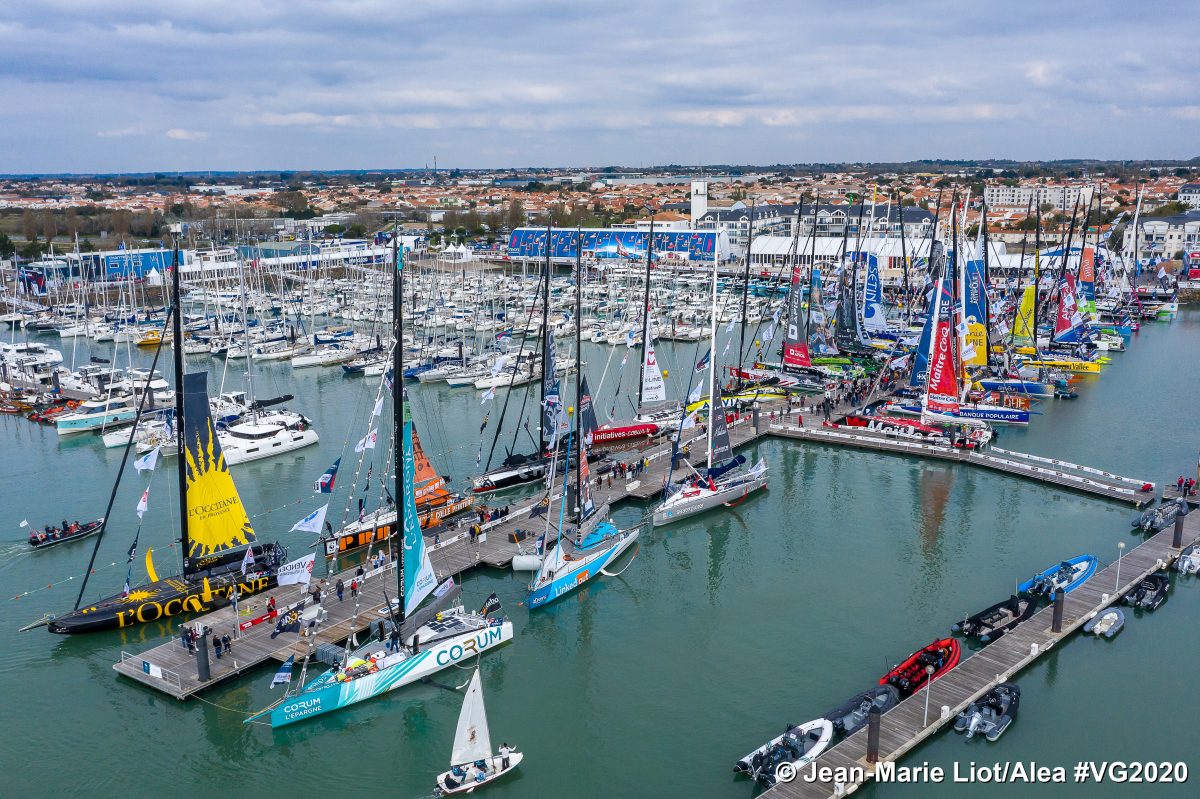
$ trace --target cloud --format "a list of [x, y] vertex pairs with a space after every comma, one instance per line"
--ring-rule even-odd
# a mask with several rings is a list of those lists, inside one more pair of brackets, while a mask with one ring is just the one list
[[208, 133], [203, 131], [197, 131], [180, 128], [170, 128], [165, 133], [166, 137], [170, 139], [184, 141], [198, 141], [208, 138]]
[[[245, 2], [241, 0], [176, 0], [159, 8], [134, 0], [43, 0], [37, 4], [0, 3], [0, 128], [0, 172], [200, 169], [405, 167], [433, 161], [468, 167], [677, 163], [752, 163], [929, 158], [1189, 157], [1195, 153], [1194, 76], [1200, 73], [1200, 53], [1190, 38], [1200, 19], [1200, 4], [1180, 4], [1167, 27], [1152, 15], [1132, 15], [1118, 0], [1094, 0], [1084, 18], [1066, 4], [1013, 0], [998, 18], [993, 9], [946, 0], [812, 7], [783, 0], [761, 0], [752, 11], [724, 0], [693, 0], [683, 14], [677, 1], [623, 0], [584, 5], [572, 0], [509, 0], [502, 5], [463, 0]], [[57, 136], [42, 137], [25, 115], [32, 103]], [[1129, 126], [1128, 118], [1153, 118], [1154, 125]]]
[[142, 128], [138, 126], [131, 126], [122, 128], [96, 131], [97, 136], [103, 138], [120, 138], [142, 134], [144, 132]]

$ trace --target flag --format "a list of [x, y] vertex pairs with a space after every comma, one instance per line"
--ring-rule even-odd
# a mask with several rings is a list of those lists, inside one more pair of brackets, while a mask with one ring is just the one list
[[320, 478], [315, 482], [315, 493], [331, 493], [334, 487], [336, 477], [340, 464], [340, 457], [329, 469], [324, 472]]
[[508, 355], [502, 354], [493, 365], [490, 371], [491, 376], [494, 377], [498, 376], [510, 360]]
[[697, 402], [701, 399], [702, 393], [702, 385], [698, 383], [690, 392], [688, 398], [688, 404]]
[[28, 523], [27, 518], [20, 523], [19, 527], [23, 528], [28, 526]]
[[696, 409], [685, 417], [681, 423], [680, 429], [683, 430], [694, 428], [696, 424], [697, 415], [700, 409]]
[[695, 372], [697, 373], [703, 371], [709, 367], [711, 355], [711, 348], [704, 355], [697, 363], [695, 367]]
[[311, 553], [299, 559], [286, 563], [277, 570], [277, 581], [278, 585], [299, 584], [308, 584], [310, 580], [315, 561], [315, 553]]
[[240, 570], [243, 575], [247, 575], [254, 566], [255, 561], [252, 546], [248, 546], [245, 552], [243, 560], [242, 559]]
[[276, 684], [289, 684], [291, 680], [295, 657], [292, 654], [279, 668], [273, 678], [269, 688], [273, 689]]
[[748, 472], [748, 476], [758, 476], [766, 472], [767, 468], [764, 457], [760, 456], [759, 460], [752, 469]]
[[496, 394], [496, 390], [494, 386], [485, 391], [481, 396], [480, 404], [482, 405], [494, 399]]
[[544, 532], [535, 542], [535, 553], [539, 556], [545, 555], [546, 541], [546, 536]]
[[501, 603], [495, 592], [492, 592], [485, 600], [482, 607], [481, 606], [480, 614], [485, 616], [492, 612], [499, 611], [502, 607]]
[[728, 334], [734, 330], [736, 323], [736, 319], [731, 319], [728, 324], [724, 332]]
[[355, 449], [355, 453], [360, 453], [366, 450], [375, 448], [377, 439], [378, 429], [372, 429], [367, 435], [356, 444]]
[[159, 456], [161, 447], [157, 447], [141, 457], [135, 460], [134, 465], [135, 470], [140, 474], [144, 470], [154, 470]]
[[140, 526], [138, 530], [135, 534], [135, 538], [128, 550], [127, 557], [127, 563], [132, 563], [133, 560], [136, 554], [138, 544], [138, 540], [140, 536]]
[[732, 337], [731, 339], [727, 339], [725, 347], [723, 348], [722, 359], [728, 353], [732, 342]]
[[627, 331], [626, 342], [626, 347], [632, 348], [635, 344], [635, 332], [631, 330]]
[[328, 502], [293, 525], [290, 531], [303, 531], [307, 532], [320, 533], [325, 520], [326, 513], [328, 508]]
[[148, 500], [149, 486], [147, 486], [137, 505], [136, 512], [140, 520], [148, 508]]
[[[488, 423], [490, 412], [485, 412], [485, 415], [482, 420], [480, 429], [480, 433], [483, 433]], [[481, 444], [482, 447], [482, 441]]]
[[449, 577], [444, 581], [434, 590], [433, 595], [436, 599], [442, 597], [452, 589], [454, 585], [453, 577]]
[[380, 416], [383, 410], [384, 400], [382, 396], [376, 400], [372, 413], [372, 416]]

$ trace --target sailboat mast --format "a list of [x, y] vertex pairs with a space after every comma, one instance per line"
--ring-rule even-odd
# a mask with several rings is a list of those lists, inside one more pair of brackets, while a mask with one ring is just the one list
[[[583, 509], [582, 502], [582, 480], [584, 449], [582, 423], [582, 354], [581, 350], [582, 324], [582, 249], [583, 241], [581, 225], [577, 225], [576, 240], [576, 271], [575, 322], [576, 329], [575, 344], [575, 384], [576, 426], [579, 432], [579, 445], [575, 454], [577, 461], [574, 507], [578, 520], [582, 522]], [[569, 469], [571, 453], [568, 453], [567, 465]]]
[[752, 202], [750, 214], [747, 248], [745, 255], [745, 262], [741, 303], [741, 321], [739, 337], [738, 361], [736, 365], [740, 370], [745, 356], [745, 337], [748, 307], [748, 291], [750, 272], [750, 264], [754, 231], [756, 202]]
[[[548, 327], [549, 292], [551, 269], [552, 226], [548, 222], [546, 234], [545, 279], [543, 284], [541, 337], [542, 341], [541, 380], [541, 398], [544, 404], [548, 381], [553, 379], [553, 375], [547, 375], [551, 360], [550, 343]], [[546, 424], [539, 424], [539, 456], [546, 451]], [[541, 415], [543, 423], [545, 419], [544, 411]]]
[[177, 451], [176, 463], [177, 467], [181, 550], [185, 575], [190, 572], [190, 553], [189, 522], [187, 504], [187, 463], [184, 434], [184, 396], [183, 377], [184, 369], [182, 319], [180, 295], [181, 277], [181, 261], [179, 245], [179, 231], [173, 236], [172, 301], [175, 311], [173, 315], [173, 357], [175, 384], [175, 428]]
[[403, 315], [402, 308], [402, 262], [398, 244], [398, 222], [393, 231], [392, 251], [394, 268], [393, 273], [393, 330], [394, 344], [392, 362], [392, 386], [394, 441], [394, 499], [396, 506], [396, 533], [400, 536], [401, 545], [396, 548], [397, 555], [396, 574], [399, 604], [397, 624], [403, 623], [405, 613], [404, 572], [404, 548], [403, 543], [405, 510], [403, 476], [403, 435], [404, 416], [402, 340]]
[[1038, 307], [1040, 303], [1040, 281], [1041, 209], [1040, 205], [1036, 208], [1034, 265], [1033, 278], [1034, 293], [1031, 326], [1031, 333], [1035, 355], [1038, 354]]
[[[651, 274], [651, 268], [654, 228], [654, 216], [652, 213], [647, 241], [645, 283], [643, 305], [643, 330], [642, 353], [638, 392], [638, 410], [640, 414], [643, 403], [646, 368], [646, 353], [651, 344], [650, 334], [649, 313]], [[714, 262], [716, 257], [714, 248]]]
[[713, 264], [710, 337], [709, 392], [709, 420], [707, 432], [707, 466], [710, 471], [713, 465], [712, 455], [715, 413], [721, 411], [716, 406], [716, 376], [719, 366], [716, 350], [717, 315], [717, 257], [714, 247]]
[[[1028, 237], [1027, 227], [1022, 237], [1022, 243], [1014, 293], [1013, 319], [1008, 339], [1009, 349], [1015, 342], [1017, 322], [1020, 317], [1020, 310], [1024, 267]], [[1026, 220], [1032, 212], [1033, 199], [1032, 194], [1027, 209]], [[1006, 360], [1010, 353], [1006, 353]]]
[[985, 201], [981, 206], [980, 236], [982, 244], [982, 273], [983, 283], [980, 287], [980, 306], [983, 310], [985, 317], [982, 321], [984, 329], [985, 358], [983, 366], [984, 373], [988, 373], [990, 369], [991, 337], [991, 303], [988, 291], [990, 284], [990, 265], [989, 242], [987, 228], [987, 206]]

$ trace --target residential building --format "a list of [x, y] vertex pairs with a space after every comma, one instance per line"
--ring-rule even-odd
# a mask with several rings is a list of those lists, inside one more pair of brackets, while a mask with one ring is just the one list
[[1035, 209], [1047, 203], [1060, 210], [1071, 210], [1078, 204], [1084, 207], [1091, 202], [1095, 190], [1095, 186], [1061, 186], [1027, 185], [1011, 186], [998, 184], [985, 186], [984, 193], [985, 203], [991, 208], [1028, 208], [1031, 204]]
[[[1141, 261], [1148, 263], [1152, 260], [1170, 260], [1193, 253], [1200, 252], [1200, 209], [1193, 209], [1186, 212], [1168, 217], [1143, 217], [1139, 220], [1137, 238], [1137, 258]], [[1134, 230], [1131, 224], [1125, 231], [1122, 252], [1128, 253], [1132, 251]]]

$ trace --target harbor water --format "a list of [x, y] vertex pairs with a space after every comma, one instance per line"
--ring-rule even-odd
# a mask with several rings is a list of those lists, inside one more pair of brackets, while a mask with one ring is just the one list
[[[523, 604], [529, 575], [482, 568], [464, 577], [464, 598], [476, 607], [494, 590], [516, 626], [515, 641], [480, 660], [493, 745], [508, 742], [526, 754], [518, 773], [486, 789], [488, 797], [744, 797], [756, 788], [731, 772], [734, 761], [792, 724], [807, 721], [876, 682], [888, 666], [947, 632], [952, 622], [1008, 596], [1017, 582], [1069, 556], [1091, 552], [1106, 564], [1137, 543], [1128, 506], [963, 466], [767, 438], [750, 450], [770, 465], [769, 490], [735, 507], [645, 532], [634, 564], [618, 578], [602, 577], [548, 608], [531, 614]], [[279, 731], [241, 720], [276, 699], [268, 664], [183, 703], [117, 677], [111, 666], [119, 657], [171, 639], [178, 630], [167, 622], [72, 638], [16, 629], [49, 611], [64, 612], [73, 606], [92, 541], [32, 553], [22, 527], [101, 516], [122, 456], [90, 436], [67, 439], [20, 417], [0, 417], [0, 631], [0, 705], [8, 740], [0, 752], [4, 796], [170, 797], [370, 795], [425, 798], [447, 764], [468, 670], [451, 669], [424, 683]], [[1079, 761], [1186, 761], [1195, 772], [1195, 667], [1200, 660], [1200, 580], [1175, 576], [1169, 601], [1154, 613], [1134, 613], [1113, 642], [1075, 636], [1015, 677], [1022, 687], [1021, 716], [996, 744], [943, 732], [907, 756], [905, 765], [1018, 761], [1071, 768]], [[1003, 429], [996, 445], [1160, 482], [1194, 474], [1200, 442], [1193, 405], [1200, 394], [1200, 311], [1186, 311], [1173, 321], [1148, 322], [1099, 377], [1085, 377], [1076, 400], [1046, 400], [1028, 429]], [[333, 368], [292, 371], [285, 364], [254, 365], [257, 396], [296, 395], [290, 406], [315, 420], [322, 443], [300, 452], [231, 469], [261, 540], [282, 540], [295, 558], [308, 552], [314, 536], [287, 529], [324, 500], [312, 496], [312, 483], [337, 457], [344, 457], [331, 522], [353, 515], [354, 442], [366, 434], [376, 385]], [[144, 580], [142, 554], [151, 546], [160, 576], [179, 563], [173, 461], [165, 460], [152, 476], [127, 469], [87, 592], [89, 599], [121, 590], [141, 491], [151, 487], [132, 577]], [[483, 407], [478, 390], [412, 385], [409, 397], [426, 452], [460, 489], [487, 453], [505, 394]], [[1185, 786], [947, 784], [868, 786], [862, 795], [879, 797], [980, 796], [1183, 796], [1195, 791]], [[636, 352], [587, 344], [584, 352], [601, 417], [628, 418], [628, 398], [636, 393]], [[686, 392], [696, 347], [662, 345], [660, 353], [674, 397]], [[625, 502], [613, 512], [620, 527], [637, 524], [648, 506]], [[219, 390], [224, 361], [189, 355], [212, 370], [209, 390]], [[244, 365], [229, 364], [225, 387], [242, 389]], [[521, 431], [516, 448], [528, 452], [530, 439]], [[496, 452], [513, 437], [509, 424]]]

